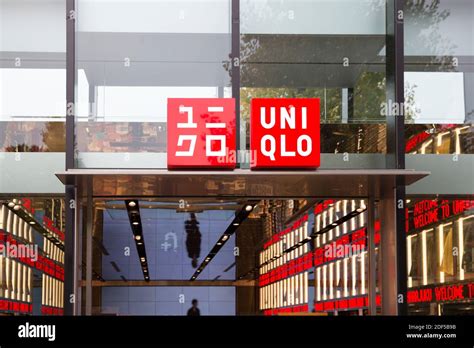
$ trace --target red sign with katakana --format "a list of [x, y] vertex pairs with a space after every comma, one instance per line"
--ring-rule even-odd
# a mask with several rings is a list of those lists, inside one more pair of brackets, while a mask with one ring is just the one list
[[167, 132], [168, 142], [168, 168], [172, 169], [187, 168], [214, 168], [231, 169], [236, 167], [236, 135], [235, 102], [234, 98], [169, 98], [168, 103]]

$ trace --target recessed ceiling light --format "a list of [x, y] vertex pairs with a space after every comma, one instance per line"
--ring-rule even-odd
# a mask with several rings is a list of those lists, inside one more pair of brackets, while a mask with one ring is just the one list
[[13, 208], [15, 205], [15, 203], [13, 202], [9, 202], [8, 205], [8, 207]]
[[136, 235], [135, 238], [137, 240], [141, 240], [141, 236], [140, 235]]
[[145, 257], [141, 257], [140, 259], [141, 261], [145, 261]]
[[30, 220], [29, 224], [33, 225], [37, 223], [35, 221], [31, 221]]
[[143, 243], [141, 242], [137, 242], [137, 245], [143, 245]]
[[222, 242], [218, 242], [217, 245], [220, 245], [218, 246], [222, 245]]
[[234, 222], [233, 224], [234, 226], [238, 226], [240, 224], [238, 222]]
[[338, 224], [334, 222], [334, 223], [331, 224], [331, 226], [337, 226]]
[[12, 208], [16, 211], [20, 210], [21, 206], [20, 205], [16, 205]]
[[134, 201], [130, 201], [128, 204], [129, 207], [135, 207], [136, 206], [136, 202]]
[[224, 235], [222, 238], [222, 241], [226, 241], [229, 237], [228, 235]]
[[200, 273], [200, 270], [195, 271], [198, 273]]
[[139, 222], [136, 222], [136, 221], [131, 224], [135, 225], [139, 225]]
[[246, 205], [245, 208], [246, 211], [249, 212], [253, 210], [253, 206], [251, 205]]

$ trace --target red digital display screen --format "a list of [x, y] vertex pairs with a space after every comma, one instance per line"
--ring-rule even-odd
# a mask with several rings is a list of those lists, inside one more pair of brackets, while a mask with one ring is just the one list
[[407, 231], [411, 228], [417, 230], [440, 222], [453, 216], [461, 214], [465, 211], [474, 208], [474, 200], [444, 200], [440, 201], [436, 200], [422, 200], [414, 203], [412, 216], [408, 215], [408, 220]]
[[413, 289], [408, 290], [407, 295], [408, 303], [418, 303], [441, 302], [459, 301], [474, 298], [474, 283], [466, 283], [462, 284], [451, 284], [435, 286], [430, 286], [421, 288]]

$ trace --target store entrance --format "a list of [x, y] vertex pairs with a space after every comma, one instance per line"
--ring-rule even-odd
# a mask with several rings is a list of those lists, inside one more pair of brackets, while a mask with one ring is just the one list
[[[203, 305], [203, 313], [245, 315], [303, 313], [327, 313], [336, 299], [351, 301], [338, 304], [352, 310], [364, 308], [375, 315], [381, 299], [377, 297], [375, 227], [376, 214], [383, 216], [386, 259], [395, 260], [397, 251], [394, 246], [396, 223], [392, 210], [394, 206], [393, 189], [398, 179], [408, 185], [429, 174], [406, 170], [340, 170], [261, 172], [239, 169], [233, 171], [197, 172], [154, 170], [71, 170], [57, 175], [69, 191], [75, 193], [70, 200], [75, 203], [72, 225], [75, 242], [70, 252], [75, 255], [76, 272], [74, 287], [77, 300], [74, 304], [74, 313], [90, 315], [151, 314], [185, 315], [195, 298]], [[383, 290], [395, 294], [396, 269], [392, 262], [381, 262]], [[396, 310], [395, 296], [387, 296], [386, 313]], [[360, 240], [352, 239], [352, 232], [356, 234]], [[326, 255], [326, 244], [330, 249]]]

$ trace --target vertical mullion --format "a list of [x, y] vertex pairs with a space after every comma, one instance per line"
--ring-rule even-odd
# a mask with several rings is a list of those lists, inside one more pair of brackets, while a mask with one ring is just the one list
[[[386, 74], [387, 114], [386, 118], [387, 132], [387, 146], [386, 167], [392, 169], [405, 169], [405, 147], [404, 124], [404, 39], [403, 35], [404, 29], [404, 0], [386, 0]], [[394, 206], [391, 210], [395, 213], [394, 228], [396, 247], [396, 260], [397, 298], [392, 300], [397, 302], [397, 315], [405, 315], [407, 311], [406, 295], [407, 291], [406, 233], [405, 228], [405, 186], [402, 178], [397, 178], [394, 190], [392, 202]], [[398, 114], [393, 112], [392, 106], [397, 106]]]
[[[240, 138], [241, 134], [240, 125], [240, 0], [231, 0], [231, 47], [231, 62], [232, 96], [235, 100], [236, 133], [236, 150], [240, 152]], [[237, 165], [239, 168], [240, 162], [237, 160]], [[236, 155], [236, 159], [241, 157]]]
[[76, 21], [75, 0], [67, 0], [66, 7], [66, 68], [66, 99], [67, 103], [66, 114], [66, 170], [73, 169], [75, 166], [74, 150], [75, 142], [75, 81], [76, 77], [75, 60], [75, 25]]
[[[75, 0], [67, 0], [66, 5], [66, 103], [66, 130], [65, 169], [67, 170], [75, 168], [74, 148], [75, 144], [75, 72]], [[65, 272], [64, 283], [64, 315], [75, 315], [76, 286], [75, 247], [75, 223], [76, 219], [75, 210], [76, 201], [75, 186], [68, 183], [65, 188], [65, 210], [66, 214], [65, 229], [65, 235], [64, 268]]]

